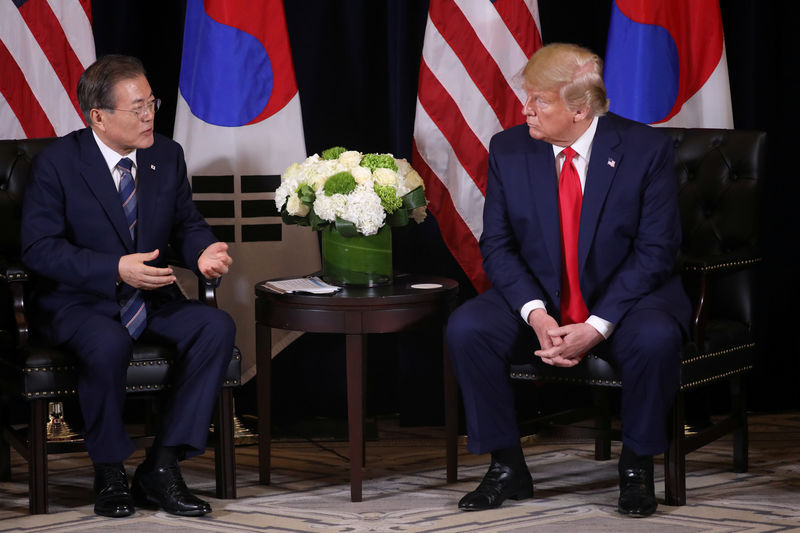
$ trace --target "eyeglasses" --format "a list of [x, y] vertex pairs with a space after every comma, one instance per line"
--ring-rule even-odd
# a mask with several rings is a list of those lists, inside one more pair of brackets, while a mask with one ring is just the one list
[[161, 103], [161, 99], [155, 99], [147, 103], [134, 109], [128, 109], [108, 108], [106, 109], [117, 111], [124, 111], [134, 113], [139, 120], [145, 120], [148, 115], [154, 115], [159, 110]]

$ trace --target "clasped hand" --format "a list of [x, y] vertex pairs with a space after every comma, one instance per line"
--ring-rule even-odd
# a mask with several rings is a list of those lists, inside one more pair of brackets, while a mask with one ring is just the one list
[[536, 333], [541, 349], [534, 351], [535, 355], [540, 357], [544, 363], [562, 367], [572, 367], [579, 363], [583, 355], [596, 345], [603, 340], [603, 336], [590, 324], [583, 323], [561, 326], [543, 309], [535, 309], [530, 314], [527, 320]]

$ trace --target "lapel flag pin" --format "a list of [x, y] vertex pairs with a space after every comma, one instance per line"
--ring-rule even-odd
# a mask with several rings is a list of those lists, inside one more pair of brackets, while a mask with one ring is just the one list
[[609, 158], [607, 163], [611, 168], [615, 168], [615, 161], [611, 158]]
[[153, 164], [150, 165], [151, 170], [156, 170], [156, 166]]

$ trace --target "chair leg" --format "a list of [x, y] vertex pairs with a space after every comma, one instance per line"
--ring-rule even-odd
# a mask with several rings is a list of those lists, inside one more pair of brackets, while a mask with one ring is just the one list
[[29, 509], [31, 514], [46, 514], [48, 510], [48, 462], [46, 432], [46, 426], [48, 418], [48, 399], [41, 398], [30, 401], [29, 442], [29, 455], [28, 459], [29, 481]]
[[11, 447], [9, 443], [5, 438], [3, 434], [3, 428], [0, 426], [0, 481], [9, 481], [11, 478], [11, 456], [10, 458]]
[[458, 385], [451, 364], [448, 351], [445, 343], [443, 351], [444, 377], [444, 384], [445, 434], [446, 460], [446, 477], [447, 483], [457, 483], [458, 475], [457, 471], [458, 467], [457, 441], [458, 425], [458, 406], [459, 394]]
[[592, 392], [597, 410], [595, 421], [597, 432], [595, 440], [595, 460], [608, 460], [611, 456], [611, 416], [609, 402], [609, 391], [604, 387], [592, 387]]
[[669, 426], [670, 441], [665, 456], [665, 504], [672, 506], [680, 506], [686, 504], [686, 467], [685, 462], [686, 452], [684, 444], [684, 398], [683, 391], [678, 391], [669, 420]]
[[236, 466], [235, 457], [233, 411], [233, 400], [232, 389], [228, 387], [223, 387], [218, 398], [216, 428], [215, 456], [216, 484], [216, 497], [222, 499], [236, 499]]
[[747, 472], [749, 460], [748, 461], [749, 452], [748, 421], [747, 417], [744, 387], [740, 376], [736, 376], [730, 381], [731, 393], [731, 405], [734, 417], [736, 421], [736, 428], [733, 433], [734, 450], [733, 463], [733, 471], [739, 473]]

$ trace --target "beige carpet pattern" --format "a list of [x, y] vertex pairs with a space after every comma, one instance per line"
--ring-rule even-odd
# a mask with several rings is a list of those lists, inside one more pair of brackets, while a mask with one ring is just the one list
[[[687, 464], [688, 505], [680, 507], [661, 506], [655, 515], [646, 519], [625, 518], [616, 513], [617, 486], [616, 459], [603, 462], [593, 460], [593, 442], [557, 433], [529, 438], [524, 450], [535, 482], [535, 498], [519, 502], [508, 502], [499, 509], [474, 513], [459, 512], [456, 507], [459, 498], [474, 487], [485, 472], [488, 458], [471, 456], [461, 447], [458, 484], [445, 484], [443, 434], [440, 428], [399, 428], [391, 421], [379, 421], [379, 440], [368, 442], [363, 503], [349, 502], [347, 443], [286, 441], [274, 443], [272, 485], [258, 485], [257, 451], [254, 446], [237, 447], [238, 500], [214, 500], [213, 459], [211, 452], [182, 464], [187, 483], [201, 496], [211, 501], [214, 512], [203, 518], [181, 518], [145, 509], [126, 519], [109, 519], [93, 515], [91, 467], [86, 454], [53, 455], [50, 462], [50, 515], [28, 516], [26, 471], [22, 458], [13, 456], [12, 482], [0, 482], [0, 532], [91, 532], [172, 533], [192, 531], [245, 532], [261, 531], [284, 532], [544, 532], [643, 531], [655, 533], [679, 531], [712, 532], [757, 532], [800, 531], [800, 413], [751, 416], [749, 473], [737, 474], [730, 472], [732, 447], [729, 439], [721, 440], [690, 455]], [[660, 460], [656, 466], [656, 495], [663, 499], [663, 470]], [[127, 463], [130, 474], [141, 457], [141, 451]]]

